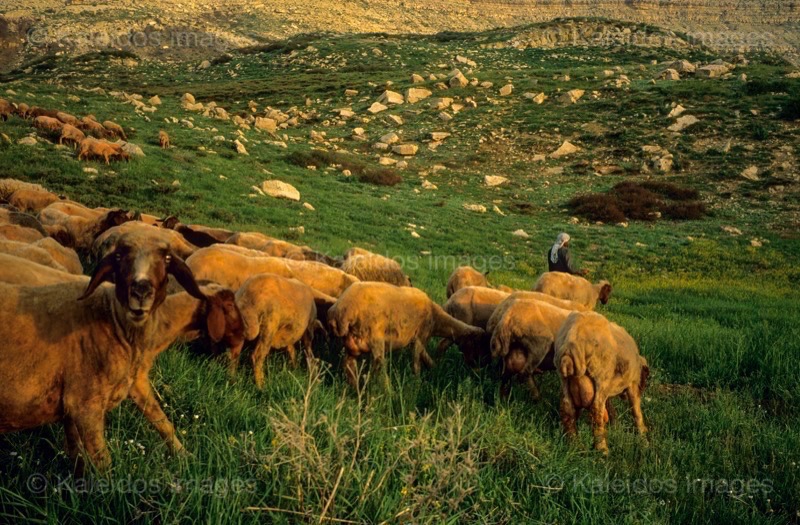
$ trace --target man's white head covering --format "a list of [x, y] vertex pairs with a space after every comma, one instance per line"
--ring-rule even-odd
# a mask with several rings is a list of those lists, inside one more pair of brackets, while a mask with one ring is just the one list
[[570, 239], [569, 234], [562, 232], [557, 237], [556, 241], [553, 245], [550, 252], [550, 261], [554, 264], [558, 262], [558, 250], [562, 248]]

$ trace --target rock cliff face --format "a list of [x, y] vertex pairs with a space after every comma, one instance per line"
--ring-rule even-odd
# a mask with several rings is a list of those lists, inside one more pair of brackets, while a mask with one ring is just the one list
[[[140, 55], [213, 54], [227, 48], [248, 45], [301, 33], [322, 31], [347, 32], [432, 33], [443, 31], [477, 31], [569, 17], [598, 17], [653, 25], [682, 33], [689, 41], [717, 48], [731, 49], [767, 47], [795, 54], [800, 45], [800, 2], [785, 0], [404, 0], [397, 2], [370, 0], [182, 0], [92, 0], [5, 0], [0, 8], [0, 68], [20, 59], [51, 51], [83, 52], [110, 47], [125, 47], [127, 37], [134, 31], [139, 39], [131, 46]], [[557, 45], [563, 42], [551, 33], [544, 36], [529, 33], [526, 45]], [[179, 46], [170, 35], [176, 32], [187, 34], [204, 45]]]

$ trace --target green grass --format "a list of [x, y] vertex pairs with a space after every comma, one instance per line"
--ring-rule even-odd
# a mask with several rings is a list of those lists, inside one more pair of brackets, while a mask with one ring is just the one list
[[[642, 406], [650, 433], [648, 443], [636, 436], [627, 406], [618, 400], [619, 421], [610, 426], [608, 460], [592, 452], [589, 422], [581, 420], [579, 445], [565, 443], [558, 420], [558, 378], [541, 376], [542, 401], [532, 403], [522, 388], [515, 388], [508, 403], [500, 400], [494, 374], [465, 368], [456, 349], [435, 358], [437, 367], [414, 377], [407, 352], [397, 350], [389, 362], [390, 390], [376, 381], [357, 394], [344, 383], [335, 345], [317, 344], [323, 364], [318, 373], [290, 369], [283, 354], [269, 357], [266, 389], [258, 392], [245, 365], [238, 380], [229, 384], [223, 365], [189, 348], [173, 347], [159, 358], [151, 379], [191, 456], [169, 458], [157, 435], [129, 402], [110, 414], [106, 432], [115, 465], [109, 478], [91, 477], [89, 486], [70, 478], [59, 426], [0, 436], [0, 522], [93, 523], [289, 523], [319, 521], [321, 516], [361, 523], [783, 523], [800, 521], [800, 431], [795, 408], [800, 402], [799, 230], [797, 184], [771, 164], [782, 146], [798, 154], [797, 125], [786, 119], [796, 105], [797, 81], [783, 78], [787, 66], [770, 56], [754, 56], [745, 71], [754, 82], [743, 84], [737, 79], [649, 82], [663, 66], [649, 64], [652, 58], [716, 59], [703, 50], [595, 49], [489, 49], [480, 44], [510, 39], [509, 29], [481, 34], [307, 36], [231, 54], [202, 72], [186, 65], [142, 61], [137, 68], [122, 67], [110, 54], [46, 58], [29, 73], [13, 72], [0, 87], [18, 93], [7, 98], [121, 122], [147, 156], [125, 164], [78, 163], [71, 152], [42, 143], [33, 150], [15, 143], [32, 130], [17, 118], [0, 125], [12, 144], [0, 140], [2, 175], [40, 183], [92, 206], [122, 206], [199, 223], [290, 237], [289, 227], [305, 226], [301, 242], [336, 256], [356, 245], [401, 258], [414, 284], [442, 302], [448, 273], [460, 262], [491, 270], [490, 281], [528, 289], [544, 267], [544, 252], [559, 231], [569, 231], [582, 264], [614, 284], [613, 300], [601, 311], [630, 330], [654, 372]], [[628, 227], [571, 221], [566, 205], [575, 194], [606, 191], [624, 180], [674, 183], [697, 190], [710, 215], [695, 221], [630, 222]], [[380, 114], [364, 122], [365, 111], [391, 81], [398, 92], [410, 87], [410, 74], [447, 73], [456, 53], [479, 62], [471, 76], [495, 82], [492, 89], [470, 87], [440, 94], [475, 97], [479, 107], [463, 110], [446, 124], [422, 103], [391, 108], [406, 121], [399, 127]], [[203, 102], [214, 100], [232, 113], [246, 111], [249, 100], [286, 111], [295, 106], [308, 117], [298, 127], [278, 131], [287, 148], [265, 143], [274, 137], [246, 130], [248, 157], [212, 137], [234, 138], [234, 124], [183, 111], [178, 98], [188, 90]], [[381, 167], [371, 145], [391, 130], [422, 146], [405, 170]], [[252, 196], [252, 186], [273, 178], [294, 184], [315, 212], [292, 202]], [[164, 104], [146, 118], [110, 96], [78, 88], [158, 94]], [[642, 145], [657, 144], [674, 154], [677, 171], [664, 175], [641, 174]], [[665, 132], [672, 103], [681, 103], [702, 122], [675, 137]], [[583, 149], [574, 156], [534, 163], [533, 154], [553, 152], [566, 138]], [[621, 65], [632, 86], [621, 89], [607, 85], [601, 71]], [[559, 90], [587, 89], [580, 103], [567, 107], [556, 101]], [[761, 182], [744, 181], [738, 174], [753, 163], [766, 171]], [[453, 133], [434, 151], [423, 142], [433, 130]], [[395, 186], [371, 185], [369, 173], [401, 176]], [[352, 106], [358, 117], [338, 126], [333, 109]], [[174, 148], [162, 152], [156, 142], [159, 128], [169, 132]], [[484, 175], [508, 176], [508, 184], [486, 189]], [[527, 91], [551, 96], [541, 107], [521, 97]], [[597, 177], [594, 167], [619, 164], [622, 172]], [[330, 144], [310, 143], [310, 130], [326, 131]], [[365, 127], [368, 143], [350, 139], [354, 127]], [[486, 215], [463, 210], [465, 202], [486, 205]], [[513, 96], [499, 97], [496, 90], [511, 79]], [[163, 120], [193, 118], [197, 130]], [[721, 231], [728, 224], [744, 231], [740, 237]], [[346, 87], [360, 90], [351, 100], [343, 96]], [[423, 177], [440, 189], [420, 189]], [[754, 237], [768, 241], [758, 249], [749, 243]], [[510, 235], [522, 227], [529, 239]], [[779, 182], [784, 193], [768, 193]], [[553, 80], [568, 72], [571, 82]]]

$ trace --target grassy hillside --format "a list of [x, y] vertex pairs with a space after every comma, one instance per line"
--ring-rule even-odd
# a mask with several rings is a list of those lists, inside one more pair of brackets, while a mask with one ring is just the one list
[[[650, 82], [672, 58], [706, 62], [722, 57], [701, 52], [638, 48], [527, 50], [491, 47], [511, 35], [510, 31], [425, 37], [304, 37], [227, 56], [201, 71], [185, 64], [127, 63], [112, 54], [43, 59], [3, 78], [0, 94], [9, 99], [120, 122], [147, 156], [123, 164], [78, 163], [71, 148], [16, 143], [33, 129], [16, 117], [0, 125], [0, 175], [37, 182], [89, 205], [119, 206], [178, 216], [185, 222], [259, 231], [300, 242], [334, 255], [356, 245], [401, 258], [414, 284], [442, 302], [447, 277], [457, 263], [489, 269], [492, 282], [528, 289], [545, 266], [544, 253], [559, 231], [569, 231], [582, 264], [615, 286], [611, 302], [600, 310], [633, 334], [654, 372], [642, 406], [650, 432], [647, 443], [635, 435], [627, 405], [617, 400], [619, 420], [609, 428], [610, 458], [592, 452], [589, 422], [582, 420], [578, 447], [563, 441], [558, 416], [558, 377], [541, 376], [542, 400], [534, 404], [520, 386], [505, 403], [492, 373], [465, 368], [456, 348], [437, 358], [437, 367], [413, 377], [407, 352], [397, 351], [390, 361], [391, 390], [376, 382], [357, 394], [344, 383], [336, 353], [321, 341], [316, 350], [324, 363], [318, 371], [290, 370], [283, 355], [270, 356], [265, 391], [256, 390], [247, 366], [236, 383], [228, 383], [223, 365], [189, 348], [174, 347], [160, 357], [151, 379], [191, 456], [169, 458], [157, 435], [129, 402], [111, 414], [106, 433], [114, 460], [113, 475], [84, 484], [70, 478], [60, 427], [0, 436], [0, 520], [59, 523], [297, 522], [376, 523], [687, 523], [783, 523], [800, 521], [800, 432], [794, 408], [800, 402], [799, 191], [795, 158], [800, 152], [796, 119], [798, 81], [783, 77], [791, 68], [767, 56], [754, 56], [728, 78]], [[605, 191], [624, 180], [672, 182], [698, 190], [710, 214], [698, 221], [627, 221], [623, 226], [573, 218], [566, 205], [576, 194]], [[243, 129], [248, 156], [235, 153], [236, 124], [181, 109], [180, 96], [189, 91], [202, 103], [215, 102], [233, 115], [248, 110], [248, 104], [302, 112], [298, 125], [275, 134]], [[445, 121], [425, 102], [399, 105], [372, 117], [366, 110], [386, 88], [404, 93], [414, 72], [435, 95], [475, 101]], [[386, 167], [403, 178], [395, 187], [359, 182], [357, 171], [378, 171], [380, 155], [372, 145], [390, 131], [421, 147], [405, 168]], [[467, 77], [494, 84], [437, 90], [429, 74], [448, 74], [457, 54], [476, 61], [476, 67], [458, 64]], [[301, 203], [255, 195], [252, 186], [277, 178], [299, 188]], [[658, 145], [673, 155], [674, 167], [669, 173], [643, 172], [646, 145]], [[138, 113], [112, 91], [162, 98], [155, 113]], [[673, 102], [701, 121], [679, 133], [667, 132]], [[561, 159], [534, 159], [555, 150], [567, 139], [581, 150]], [[558, 96], [571, 89], [587, 90], [577, 104], [561, 104]], [[161, 151], [156, 140], [159, 128], [169, 132], [174, 148]], [[507, 176], [509, 182], [489, 189], [485, 175]], [[431, 150], [430, 132], [453, 134]], [[759, 180], [742, 179], [740, 172], [755, 164]], [[522, 96], [528, 92], [550, 97], [541, 106]], [[343, 121], [334, 110], [350, 107], [357, 115]], [[355, 127], [364, 127], [368, 141], [353, 140]], [[464, 204], [483, 204], [486, 214], [467, 210]], [[497, 93], [509, 81], [515, 88], [509, 97]], [[327, 133], [323, 141], [312, 139], [311, 131]], [[423, 179], [439, 189], [423, 189]]]

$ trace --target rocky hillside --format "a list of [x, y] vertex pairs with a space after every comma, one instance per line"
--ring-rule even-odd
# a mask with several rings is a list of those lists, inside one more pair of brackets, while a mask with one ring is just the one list
[[[434, 33], [444, 31], [476, 31], [552, 20], [562, 17], [598, 17], [653, 25], [684, 33], [689, 40], [715, 49], [770, 48], [793, 57], [800, 46], [800, 5], [788, 0], [681, 0], [666, 2], [659, 0], [492, 0], [404, 0], [398, 3], [372, 0], [232, 0], [222, 3], [203, 0], [164, 2], [157, 1], [7, 0], [0, 9], [0, 67], [7, 69], [21, 60], [52, 51], [84, 52], [109, 48], [130, 48], [140, 56], [162, 56], [170, 58], [212, 56], [228, 49], [309, 32], [347, 32]], [[555, 37], [550, 33], [528, 40], [538, 45], [550, 45]]]

